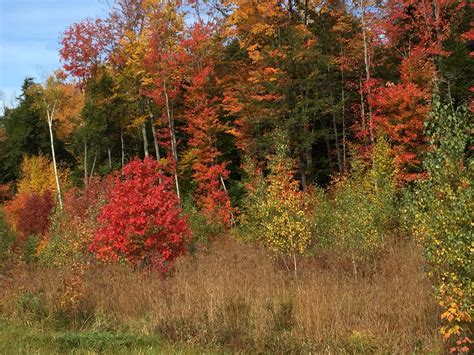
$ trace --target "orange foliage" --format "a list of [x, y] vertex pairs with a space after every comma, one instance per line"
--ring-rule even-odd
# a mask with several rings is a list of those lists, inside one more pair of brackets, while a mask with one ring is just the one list
[[374, 112], [374, 120], [376, 125], [384, 130], [389, 136], [395, 157], [395, 161], [400, 172], [400, 179], [404, 181], [413, 181], [418, 175], [418, 170], [421, 162], [420, 155], [426, 148], [426, 144], [424, 134], [424, 125], [429, 109], [429, 94], [420, 89], [420, 87], [412, 83], [407, 84], [387, 85], [376, 90], [370, 99]]

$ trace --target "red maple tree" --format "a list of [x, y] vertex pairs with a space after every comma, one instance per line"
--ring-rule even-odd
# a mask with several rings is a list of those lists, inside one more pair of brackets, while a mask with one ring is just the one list
[[113, 261], [126, 260], [135, 266], [149, 268], [165, 273], [171, 268], [176, 258], [187, 251], [187, 243], [191, 234], [187, 221], [187, 217], [182, 215], [177, 196], [173, 188], [173, 180], [161, 172], [165, 167], [160, 163], [148, 157], [143, 162], [137, 158], [133, 160], [124, 167], [123, 176], [115, 178], [115, 184], [108, 196], [108, 202], [101, 208], [98, 219], [101, 226], [95, 234], [89, 249], [100, 259], [106, 261]]
[[69, 26], [63, 34], [60, 40], [61, 48], [59, 52], [61, 60], [64, 62], [63, 66], [66, 72], [79, 79], [82, 86], [91, 77], [99, 64], [105, 61], [116, 39], [114, 35], [113, 27], [110, 22], [99, 19], [91, 19], [89, 18]]
[[214, 61], [211, 55], [212, 51], [212, 27], [198, 22], [192, 29], [188, 38], [180, 44], [187, 54], [185, 58], [188, 70], [188, 83], [185, 87], [184, 101], [185, 107], [184, 115], [187, 123], [185, 130], [190, 136], [188, 141], [190, 152], [194, 159], [192, 164], [193, 176], [196, 183], [195, 198], [197, 204], [210, 221], [216, 221], [225, 226], [230, 226], [232, 215], [232, 209], [229, 197], [225, 187], [224, 180], [228, 178], [229, 172], [226, 168], [227, 163], [221, 160], [222, 155], [217, 146], [217, 136], [226, 129], [218, 117], [219, 103], [217, 97], [213, 96], [210, 90], [214, 68]]

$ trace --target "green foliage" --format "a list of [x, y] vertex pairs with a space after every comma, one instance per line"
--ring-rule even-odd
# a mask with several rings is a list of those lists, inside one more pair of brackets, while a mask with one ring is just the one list
[[38, 261], [37, 250], [38, 247], [40, 242], [40, 238], [36, 235], [29, 235], [24, 242], [20, 244], [20, 253], [24, 262], [26, 263], [30, 263]]
[[34, 83], [32, 78], [25, 78], [22, 88], [22, 92], [19, 98], [19, 105], [13, 109], [6, 109], [4, 115], [0, 121], [0, 131], [3, 127], [5, 139], [0, 138], [0, 182], [12, 181], [18, 177], [20, 170], [20, 164], [24, 154], [38, 155], [41, 151], [49, 153], [49, 142], [48, 129], [46, 123], [41, 118], [40, 111], [33, 105], [37, 98], [29, 89]]
[[10, 229], [4, 215], [3, 208], [0, 207], [0, 265], [6, 262], [12, 255], [12, 251], [11, 249], [14, 244], [16, 238], [14, 234]]
[[445, 338], [457, 338], [469, 334], [474, 310], [472, 303], [474, 295], [474, 286], [472, 280], [473, 262], [472, 233], [472, 216], [474, 196], [472, 184], [473, 178], [473, 159], [468, 151], [472, 144], [472, 116], [467, 107], [461, 107], [456, 110], [450, 105], [444, 105], [436, 98], [433, 104], [433, 110], [430, 123], [426, 126], [426, 132], [430, 137], [431, 151], [427, 156], [424, 164], [428, 174], [426, 178], [417, 183], [412, 194], [404, 199], [409, 202], [404, 205], [405, 224], [415, 239], [423, 245], [430, 272], [435, 279], [439, 303], [445, 310], [441, 317], [446, 321], [441, 331]]
[[208, 242], [222, 235], [226, 229], [222, 224], [215, 220], [211, 221], [207, 216], [200, 212], [198, 208], [192, 199], [193, 198], [189, 198], [184, 200], [183, 206], [183, 210], [186, 215], [188, 215], [188, 223], [191, 229], [192, 233], [191, 249], [193, 249], [195, 242]]
[[113, 333], [106, 331], [92, 331], [88, 332], [80, 331], [50, 331], [30, 326], [16, 324], [0, 319], [0, 353], [12, 353], [12, 349], [15, 349], [15, 353], [56, 354], [89, 354], [93, 353], [110, 354], [164, 354], [168, 353], [185, 354], [219, 353], [208, 348], [206, 350], [188, 345], [175, 343], [172, 345], [168, 344], [163, 338], [157, 335], [152, 336], [132, 333]]
[[378, 232], [384, 236], [397, 228], [398, 224], [398, 207], [396, 182], [397, 172], [389, 143], [383, 135], [379, 135], [372, 154], [372, 167], [368, 175], [371, 187], [372, 212], [375, 226]]
[[91, 219], [82, 220], [70, 215], [65, 212], [58, 210], [52, 217], [52, 221], [47, 238], [38, 246], [38, 261], [47, 266], [54, 266], [54, 267], [71, 265], [77, 262], [83, 262], [88, 254], [87, 248], [92, 239], [92, 237], [96, 223]]
[[26, 292], [21, 294], [16, 301], [16, 305], [17, 311], [20, 315], [26, 319], [40, 321], [46, 318], [48, 314], [48, 312], [44, 304], [44, 301], [41, 295], [38, 295], [30, 292]]
[[313, 195], [312, 202], [314, 206], [313, 219], [313, 233], [319, 247], [334, 250], [344, 256], [351, 257], [353, 264], [353, 270], [356, 275], [358, 264], [375, 261], [383, 250], [387, 239], [398, 224], [397, 219], [396, 171], [393, 159], [390, 154], [390, 146], [383, 136], [379, 136], [373, 150], [371, 168], [366, 171], [361, 161], [355, 160], [352, 167], [352, 175], [335, 178], [328, 194], [318, 191]]

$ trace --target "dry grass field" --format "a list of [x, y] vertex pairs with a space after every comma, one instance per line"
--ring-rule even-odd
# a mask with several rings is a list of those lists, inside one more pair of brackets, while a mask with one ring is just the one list
[[184, 257], [179, 261], [173, 274], [165, 279], [151, 273], [143, 274], [124, 266], [110, 265], [100, 266], [92, 265], [79, 269], [51, 269], [34, 266], [30, 268], [11, 268], [2, 279], [0, 290], [0, 311], [5, 319], [19, 321], [44, 329], [64, 329], [82, 332], [124, 332], [139, 336], [159, 336], [172, 343], [216, 349], [220, 352], [265, 353], [442, 353], [443, 349], [437, 332], [438, 312], [432, 293], [432, 287], [423, 270], [423, 260], [418, 249], [406, 242], [397, 242], [374, 268], [369, 268], [356, 279], [345, 264], [331, 255], [302, 258], [297, 279], [262, 249], [227, 238], [210, 244], [195, 254]]

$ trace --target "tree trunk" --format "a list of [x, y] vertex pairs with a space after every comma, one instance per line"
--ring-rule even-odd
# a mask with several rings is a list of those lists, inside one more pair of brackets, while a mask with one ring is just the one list
[[304, 23], [306, 27], [308, 24], [308, 18], [307, 14], [308, 10], [308, 0], [305, 0], [304, 5]]
[[111, 150], [109, 145], [108, 147], [108, 156], [109, 168], [110, 172], [112, 169], [112, 163]]
[[87, 169], [88, 155], [88, 149], [87, 138], [85, 138], [84, 141], [84, 185], [86, 186], [88, 183], [88, 173]]
[[[364, 0], [361, 0], [361, 21], [363, 38], [364, 54], [364, 59], [366, 79], [366, 84], [368, 92], [368, 96], [370, 96], [370, 60], [368, 50], [368, 43], [366, 30], [365, 13], [366, 8]], [[372, 111], [371, 106], [369, 102], [367, 102], [369, 114], [369, 131], [371, 143], [374, 143], [373, 122]]]
[[153, 137], [153, 139], [155, 151], [157, 161], [161, 160], [160, 159], [160, 156], [158, 140], [157, 140], [155, 127], [154, 116], [151, 108], [151, 104], [149, 101], [149, 117], [151, 125]]
[[326, 145], [328, 160], [329, 165], [332, 169], [333, 163], [331, 153], [331, 149], [330, 142], [326, 133], [327, 130], [324, 123], [324, 120], [321, 120], [321, 126], [324, 133], [324, 137]]
[[294, 272], [295, 280], [299, 279], [298, 278], [297, 271], [297, 262], [296, 253], [293, 253], [293, 258]]
[[353, 274], [356, 279], [357, 279], [358, 274], [356, 262], [354, 252], [352, 252], [352, 258]]
[[57, 167], [55, 152], [54, 144], [54, 140], [52, 127], [53, 117], [53, 112], [49, 112], [49, 109], [47, 113], [48, 117], [48, 122], [50, 138], [51, 147], [55, 177], [58, 198], [60, 209], [64, 208], [63, 207], [61, 192]]
[[299, 167], [301, 178], [301, 182], [303, 190], [306, 190], [307, 188], [306, 171], [305, 167], [306, 167], [303, 156], [305, 155], [301, 155], [300, 158]]
[[172, 154], [175, 161], [175, 166], [174, 171], [175, 181], [177, 196], [180, 202], [181, 202], [180, 194], [179, 183], [177, 172], [177, 168], [176, 167], [178, 163], [177, 146], [174, 125], [174, 121], [171, 115], [170, 107], [169, 102], [169, 97], [168, 97], [166, 84], [167, 83], [163, 82], [163, 90], [165, 98], [167, 116], [169, 125], [170, 138], [171, 142]]
[[141, 130], [143, 138], [144, 151], [145, 157], [147, 157], [149, 156], [148, 145], [148, 141], [147, 137], [146, 130], [145, 122], [144, 121], [141, 125]]
[[91, 167], [90, 179], [92, 179], [96, 163], [98, 153], [98, 149], [96, 148], [95, 154], [93, 162], [92, 169]]
[[123, 169], [125, 161], [124, 141], [123, 133], [123, 131], [122, 127], [120, 131], [121, 145], [121, 165], [122, 169]]
[[362, 74], [360, 73], [359, 83], [360, 95], [361, 110], [362, 128], [365, 132], [366, 128], [365, 111], [365, 106], [363, 94], [362, 79]]
[[[332, 113], [332, 119], [334, 135], [336, 151], [337, 160], [339, 173], [342, 173], [342, 163], [340, 150], [338, 134], [337, 126], [336, 121], [336, 116], [334, 110]], [[334, 100], [332, 92], [331, 93], [331, 101], [333, 108], [334, 106]]]
[[[224, 181], [224, 180], [220, 174], [219, 176], [223, 189], [227, 195], [230, 201], [230, 197]], [[231, 209], [230, 213], [231, 221], [232, 226], [235, 226], [235, 220], [234, 215]]]
[[[141, 131], [143, 139], [144, 151], [145, 158], [149, 156], [148, 141], [146, 129], [146, 121], [145, 119], [141, 125]], [[142, 97], [140, 100], [140, 116], [143, 117], [144, 115], [144, 100], [146, 100]]]
[[313, 161], [312, 144], [309, 144], [308, 148], [307, 148], [305, 153], [306, 157], [306, 167], [308, 175], [307, 182], [307, 184], [309, 179], [309, 184], [310, 184], [314, 181], [313, 170]]
[[[341, 64], [341, 87], [342, 119], [342, 141], [343, 167], [343, 171], [345, 172], [347, 168], [346, 151], [346, 134], [345, 113], [345, 92], [344, 88], [345, 84], [344, 72], [344, 68]], [[343, 50], [341, 45], [341, 58], [343, 58]]]

